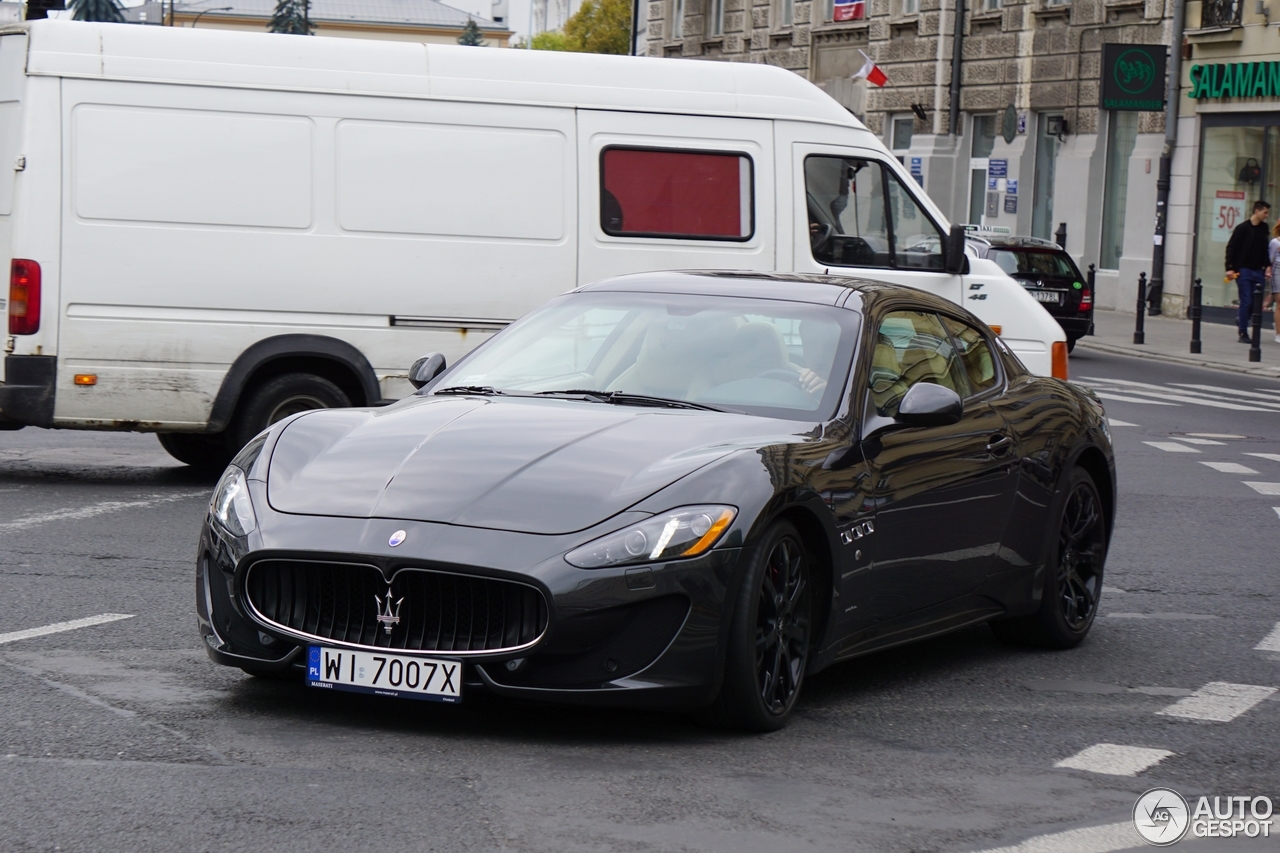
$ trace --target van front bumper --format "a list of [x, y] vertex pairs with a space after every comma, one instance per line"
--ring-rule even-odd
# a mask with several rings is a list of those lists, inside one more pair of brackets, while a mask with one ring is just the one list
[[0, 384], [0, 429], [18, 429], [28, 425], [42, 427], [52, 426], [54, 410], [57, 363], [56, 356], [8, 355], [5, 359], [5, 381]]

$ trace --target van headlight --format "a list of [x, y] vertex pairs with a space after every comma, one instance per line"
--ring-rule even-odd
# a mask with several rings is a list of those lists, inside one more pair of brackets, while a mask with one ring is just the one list
[[239, 467], [233, 466], [228, 467], [217, 484], [210, 506], [210, 511], [214, 519], [232, 535], [242, 537], [256, 529], [257, 523], [244, 472]]
[[682, 508], [663, 513], [619, 531], [609, 534], [571, 551], [564, 558], [575, 567], [592, 569], [699, 556], [709, 550], [717, 543], [736, 516], [736, 507], [709, 505]]

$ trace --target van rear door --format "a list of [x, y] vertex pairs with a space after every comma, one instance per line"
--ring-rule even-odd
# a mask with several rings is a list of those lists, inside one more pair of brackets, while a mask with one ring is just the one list
[[775, 269], [774, 159], [771, 120], [578, 110], [578, 123], [580, 284], [623, 273], [673, 269], [721, 269], [771, 271]]

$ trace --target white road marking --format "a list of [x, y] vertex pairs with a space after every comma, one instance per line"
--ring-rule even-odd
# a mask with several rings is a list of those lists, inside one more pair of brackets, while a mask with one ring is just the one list
[[1258, 474], [1259, 472], [1242, 464], [1233, 462], [1222, 462], [1200, 461], [1201, 464], [1223, 473], [1238, 474]]
[[[1103, 390], [1143, 396], [1154, 396], [1164, 400], [1238, 411], [1280, 411], [1280, 400], [1271, 403], [1255, 402], [1231, 402], [1198, 392], [1188, 391], [1178, 392], [1167, 386], [1124, 380], [1083, 378], [1083, 382], [1092, 386], [1095, 381]], [[1101, 392], [1094, 388], [1095, 392], [1102, 396]]]
[[1169, 452], [1194, 453], [1199, 453], [1200, 451], [1186, 445], [1172, 442], [1143, 441], [1143, 443], [1158, 449]]
[[1226, 389], [1214, 386], [1193, 384], [1168, 383], [1173, 387], [1231, 395], [1239, 397], [1258, 399], [1274, 403], [1279, 402], [1275, 394], [1260, 393], [1233, 389]]
[[1108, 423], [1112, 426], [1117, 427], [1136, 427], [1139, 425], [1121, 420], [1108, 419]]
[[1273, 687], [1235, 684], [1222, 682], [1212, 682], [1205, 685], [1191, 695], [1156, 713], [1160, 715], [1196, 720], [1228, 722], [1245, 713], [1278, 691]]
[[1245, 455], [1253, 456], [1258, 458], [1262, 458], [1271, 461], [1280, 462], [1280, 454], [1255, 452], [1246, 452]]
[[1092, 746], [1068, 758], [1055, 763], [1055, 767], [1081, 770], [1101, 774], [1132, 777], [1175, 754], [1166, 750], [1110, 744], [1103, 743]]
[[1228, 439], [1241, 440], [1246, 438], [1246, 436], [1231, 434], [1205, 433], [1187, 433], [1187, 435], [1205, 438], [1213, 438]]
[[1083, 828], [1033, 837], [1016, 845], [990, 849], [982, 853], [1112, 853], [1142, 846], [1143, 842], [1132, 822], [1128, 822]]
[[148, 507], [194, 497], [203, 497], [210, 493], [202, 492], [185, 492], [162, 496], [158, 495], [142, 500], [126, 501], [106, 501], [84, 507], [56, 510], [10, 521], [0, 523], [0, 534], [17, 532], [48, 523], [58, 521], [79, 520], [128, 509]]
[[1172, 612], [1142, 613], [1136, 612], [1120, 612], [1101, 614], [1106, 618], [1148, 619], [1161, 620], [1189, 620], [1193, 621], [1214, 620], [1223, 618], [1215, 615]]
[[1280, 652], [1280, 621], [1276, 626], [1259, 644], [1254, 647], [1255, 650]]
[[1179, 404], [1147, 399], [1140, 399], [1107, 392], [1097, 391], [1095, 389], [1095, 393], [1099, 398], [1107, 400], [1153, 405], [1170, 406], [1176, 406]]
[[1107, 593], [1116, 593], [1123, 594], [1127, 592], [1126, 590], [1119, 588], [1104, 585], [1102, 588], [1102, 592]]
[[106, 613], [95, 616], [37, 627], [8, 633], [0, 634], [0, 644], [4, 644], [41, 636], [69, 631], [108, 623], [133, 618], [134, 614], [124, 614]]
[[1252, 488], [1260, 494], [1264, 495], [1273, 496], [1280, 495], [1280, 483], [1273, 483], [1244, 481], [1244, 484]]
[[1280, 507], [1273, 507], [1273, 510], [1278, 514], [1276, 515], [1280, 516]]
[[1169, 436], [1175, 440], [1186, 443], [1203, 446], [1225, 446], [1225, 442], [1211, 439], [1197, 437], [1183, 436]]

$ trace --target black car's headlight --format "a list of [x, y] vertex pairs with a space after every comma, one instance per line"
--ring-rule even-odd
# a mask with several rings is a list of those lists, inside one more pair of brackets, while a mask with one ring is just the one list
[[600, 568], [699, 556], [712, 548], [728, 528], [736, 516], [737, 510], [732, 506], [707, 505], [681, 508], [656, 515], [644, 521], [600, 538], [569, 552], [564, 559], [578, 568]]
[[229, 532], [235, 536], [242, 537], [256, 529], [257, 523], [244, 472], [238, 467], [233, 465], [228, 467], [217, 484], [211, 503], [210, 510], [214, 519]]

